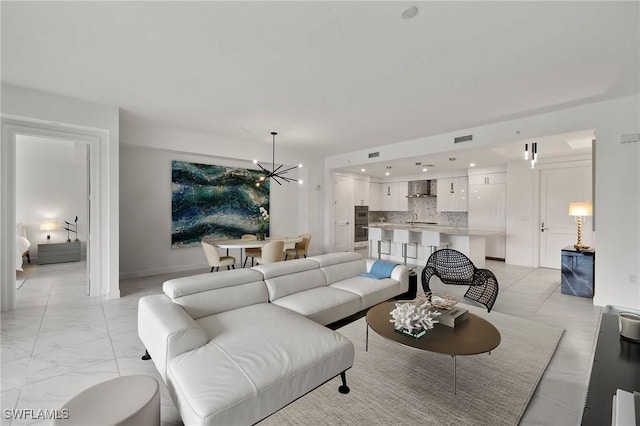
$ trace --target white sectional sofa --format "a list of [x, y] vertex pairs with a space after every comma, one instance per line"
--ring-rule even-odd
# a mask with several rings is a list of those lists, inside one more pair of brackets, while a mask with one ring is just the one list
[[163, 294], [142, 297], [139, 302], [138, 321], [139, 335], [168, 388], [185, 425], [240, 424], [253, 424], [270, 415], [291, 402], [338, 375], [342, 376], [341, 392], [347, 393], [345, 371], [353, 366], [354, 348], [350, 340], [324, 326], [344, 319], [408, 290], [409, 268], [397, 265], [389, 278], [378, 280], [358, 276], [370, 270], [373, 260], [364, 260], [360, 254], [344, 252], [258, 266], [253, 268], [205, 274], [171, 280], [164, 283]]

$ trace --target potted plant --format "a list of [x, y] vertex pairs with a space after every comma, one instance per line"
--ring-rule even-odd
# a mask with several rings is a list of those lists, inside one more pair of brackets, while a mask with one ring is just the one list
[[265, 240], [266, 226], [269, 222], [270, 217], [269, 214], [265, 208], [261, 206], [259, 209], [258, 221], [259, 225], [257, 237], [258, 240]]

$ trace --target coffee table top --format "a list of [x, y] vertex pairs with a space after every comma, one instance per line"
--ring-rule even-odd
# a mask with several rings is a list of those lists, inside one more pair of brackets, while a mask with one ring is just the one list
[[395, 331], [390, 313], [395, 307], [395, 302], [384, 302], [373, 307], [367, 312], [366, 319], [368, 324], [375, 332], [383, 337], [402, 344], [423, 350], [450, 355], [473, 355], [488, 352], [494, 349], [500, 344], [501, 338], [499, 331], [488, 321], [469, 312], [468, 319], [453, 328], [438, 324], [425, 335], [417, 339]]

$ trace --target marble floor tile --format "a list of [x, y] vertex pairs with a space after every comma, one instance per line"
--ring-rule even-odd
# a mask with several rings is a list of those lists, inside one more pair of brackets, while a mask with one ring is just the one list
[[15, 409], [17, 404], [20, 393], [20, 389], [12, 389], [0, 393], [0, 403], [3, 415], [2, 416], [2, 420], [0, 424], [3, 426], [11, 426], [11, 418], [4, 415], [6, 410], [11, 410]]
[[[145, 295], [162, 293], [162, 283], [170, 279], [209, 272], [202, 270], [120, 280], [121, 298], [86, 297], [86, 262], [75, 262], [65, 264], [41, 265], [26, 265], [24, 277], [27, 281], [18, 292], [18, 309], [1, 315], [2, 339], [0, 353], [2, 364], [0, 383], [3, 408], [56, 408], [81, 391], [93, 385], [117, 376], [143, 374], [154, 377], [159, 381], [161, 390], [161, 425], [182, 426], [177, 410], [153, 362], [140, 360], [145, 349], [137, 334], [137, 308], [139, 299]], [[486, 261], [486, 268], [492, 270], [499, 281], [500, 291], [494, 311], [532, 320], [564, 329], [564, 334], [539, 384], [522, 420], [521, 425], [579, 425], [590, 371], [601, 308], [593, 305], [592, 300], [562, 294], [560, 290], [560, 273], [556, 270], [515, 266], [495, 261]], [[450, 294], [462, 301], [467, 287], [443, 285], [436, 277], [429, 282], [433, 292]], [[3, 419], [2, 425], [49, 424], [48, 421], [27, 422], [15, 421], [11, 423]], [[418, 290], [422, 293], [420, 274], [424, 265], [413, 265], [418, 273]]]
[[557, 403], [550, 399], [535, 394], [526, 410], [522, 420], [521, 419], [520, 426], [571, 426], [580, 424], [581, 415], [581, 411], [575, 411], [562, 405]]
[[106, 362], [114, 359], [113, 351], [111, 342], [109, 338], [105, 337], [95, 341], [79, 344], [54, 351], [32, 355], [27, 374], [27, 381], [31, 383], [53, 377], [67, 374], [77, 370]]

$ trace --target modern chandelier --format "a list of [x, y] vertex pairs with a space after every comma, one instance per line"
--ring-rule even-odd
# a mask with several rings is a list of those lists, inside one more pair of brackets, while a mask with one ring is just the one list
[[253, 163], [259, 166], [263, 174], [256, 183], [256, 186], [260, 186], [260, 183], [268, 179], [272, 179], [281, 186], [282, 184], [280, 180], [286, 182], [297, 182], [302, 185], [303, 181], [300, 179], [292, 178], [284, 175], [290, 171], [297, 168], [303, 168], [302, 163], [297, 166], [286, 167], [282, 164], [276, 167], [275, 158], [275, 138], [278, 132], [271, 132], [273, 140], [272, 145], [272, 155], [271, 172], [256, 160], [253, 160]]

